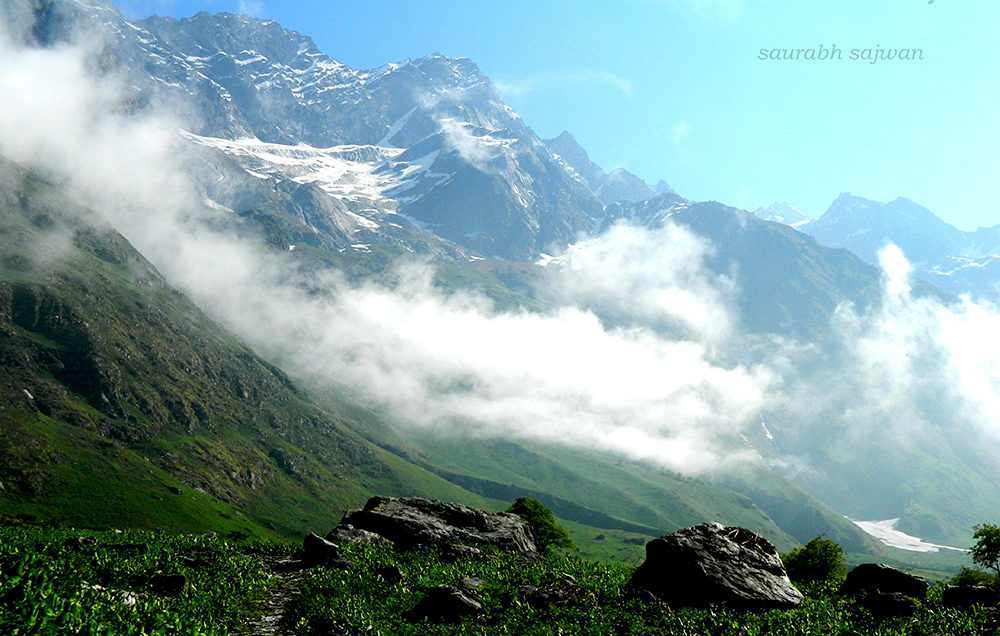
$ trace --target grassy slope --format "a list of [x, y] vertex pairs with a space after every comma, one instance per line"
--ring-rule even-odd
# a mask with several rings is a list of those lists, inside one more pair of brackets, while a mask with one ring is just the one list
[[373, 494], [426, 495], [477, 505], [493, 504], [362, 440], [345, 421], [317, 408], [285, 376], [213, 324], [183, 296], [171, 288], [122, 237], [71, 203], [59, 189], [9, 164], [0, 169], [0, 364], [0, 514], [28, 514], [75, 525], [162, 528], [178, 531], [233, 530], [295, 534], [311, 529], [324, 532], [337, 522], [345, 508], [357, 507]]

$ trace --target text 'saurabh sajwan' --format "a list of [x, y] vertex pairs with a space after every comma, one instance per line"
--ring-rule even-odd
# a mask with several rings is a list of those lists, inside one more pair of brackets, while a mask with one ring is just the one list
[[769, 49], [763, 48], [759, 50], [758, 59], [776, 61], [793, 61], [797, 60], [816, 61], [837, 61], [842, 60], [863, 61], [873, 65], [880, 61], [915, 61], [924, 59], [923, 49], [917, 48], [883, 48], [878, 45], [874, 48], [852, 48], [848, 53], [834, 45], [827, 47], [822, 44], [814, 48], [781, 48]]

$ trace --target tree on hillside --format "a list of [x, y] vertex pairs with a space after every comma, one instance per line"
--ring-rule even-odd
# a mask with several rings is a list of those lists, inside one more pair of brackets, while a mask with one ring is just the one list
[[557, 523], [551, 510], [538, 501], [528, 497], [518, 497], [506, 511], [517, 515], [523, 519], [530, 527], [540, 550], [544, 551], [552, 547], [563, 548], [569, 550], [577, 550], [575, 545], [565, 529]]
[[832, 540], [824, 539], [820, 535], [806, 543], [804, 547], [795, 550], [781, 557], [789, 578], [800, 583], [808, 583], [816, 581], [842, 581], [846, 575], [846, 567], [844, 563], [844, 549]]
[[973, 537], [976, 541], [970, 551], [973, 562], [994, 571], [1000, 578], [1000, 527], [988, 524], [982, 524], [973, 527], [974, 532]]

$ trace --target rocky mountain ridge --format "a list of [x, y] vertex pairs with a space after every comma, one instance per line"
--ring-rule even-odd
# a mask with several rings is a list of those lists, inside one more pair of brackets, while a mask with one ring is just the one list
[[953, 294], [969, 294], [991, 300], [996, 300], [1000, 281], [1000, 225], [989, 228], [979, 228], [974, 232], [962, 231], [944, 221], [922, 206], [903, 197], [884, 203], [842, 193], [820, 218], [796, 227], [828, 246], [847, 248], [871, 264], [878, 265], [878, 252], [890, 242], [900, 247], [911, 262], [917, 277]]

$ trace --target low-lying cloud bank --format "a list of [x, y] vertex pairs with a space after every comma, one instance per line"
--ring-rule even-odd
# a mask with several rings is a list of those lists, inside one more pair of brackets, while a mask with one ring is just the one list
[[[840, 348], [832, 354], [801, 343], [773, 342], [756, 364], [732, 364], [747, 341], [739, 335], [734, 293], [740, 281], [711, 273], [703, 264], [712, 247], [682, 227], [671, 225], [655, 232], [620, 225], [601, 238], [574, 246], [564, 256], [565, 274], [551, 294], [563, 306], [549, 313], [499, 312], [475, 293], [445, 296], [433, 287], [427, 267], [401, 266], [395, 287], [348, 284], [333, 272], [321, 276], [324, 294], [310, 294], [292, 280], [287, 258], [212, 229], [205, 219], [224, 213], [211, 208], [185, 179], [177, 147], [179, 122], [166, 113], [120, 116], [124, 82], [112, 76], [95, 77], [86, 48], [26, 49], [7, 31], [0, 47], [0, 154], [68, 185], [119, 229], [173, 282], [222, 323], [294, 375], [316, 386], [338, 387], [385, 407], [400, 424], [473, 437], [506, 436], [601, 450], [655, 463], [691, 475], [759, 457], [740, 434], [760, 425], [761, 413], [781, 412], [790, 445], [815, 432], [818, 421], [837, 434], [847, 453], [853, 444], [893, 441], [944, 427], [960, 428], [994, 444], [1000, 434], [1000, 314], [995, 307], [964, 300], [956, 306], [910, 294], [906, 258], [895, 247], [884, 251], [885, 297], [882, 307], [864, 316], [843, 306], [834, 320]], [[774, 465], [798, 461], [777, 449], [768, 460]]]

